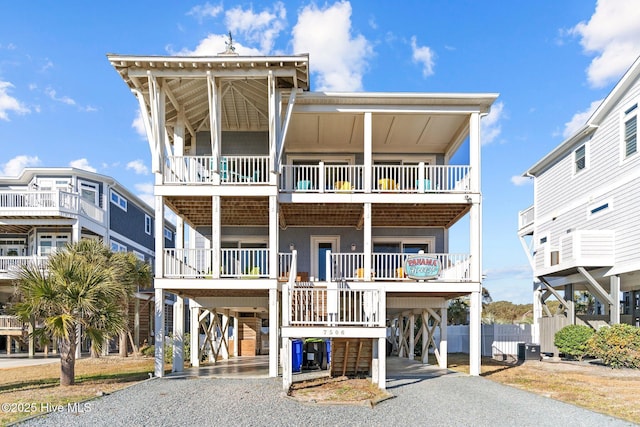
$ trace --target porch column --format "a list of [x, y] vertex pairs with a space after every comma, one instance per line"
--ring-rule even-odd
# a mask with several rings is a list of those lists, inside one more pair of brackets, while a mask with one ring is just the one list
[[207, 71], [207, 85], [208, 91], [209, 113], [212, 163], [217, 173], [214, 174], [213, 179], [213, 185], [220, 185], [220, 176], [221, 138], [221, 117], [220, 98], [221, 100], [220, 86], [218, 85], [215, 77], [211, 71]]
[[365, 112], [364, 115], [364, 167], [364, 175], [363, 179], [364, 191], [366, 193], [370, 193], [372, 189], [372, 167], [373, 163], [372, 156], [372, 112]]
[[[377, 348], [378, 352], [378, 387], [385, 391], [386, 387], [386, 337], [382, 337], [378, 339], [378, 344]], [[379, 327], [386, 328], [386, 293], [383, 287], [380, 285], [379, 292], [380, 297], [379, 304], [379, 309], [381, 314], [379, 317]]]
[[236, 312], [234, 315], [233, 342], [234, 340], [233, 351], [234, 357], [238, 357], [239, 355], [239, 314]]
[[[440, 352], [439, 367], [442, 369], [447, 369], [448, 365], [447, 326], [448, 322], [447, 315], [447, 310], [446, 306], [441, 308], [441, 319], [439, 327], [440, 329], [440, 333], [439, 354]], [[428, 353], [428, 346], [427, 351]], [[424, 334], [423, 337], [424, 340]]]
[[176, 300], [173, 306], [173, 361], [172, 372], [182, 372], [184, 369], [184, 299], [180, 296], [176, 296]]
[[279, 267], [279, 258], [278, 254], [279, 242], [279, 206], [277, 196], [269, 196], [269, 251], [268, 255], [269, 277], [271, 279], [277, 279], [279, 276], [278, 265]]
[[278, 305], [278, 289], [270, 289], [269, 292], [269, 377], [278, 377], [278, 363], [279, 359], [278, 344], [278, 338], [280, 327], [278, 323], [279, 314]]
[[6, 338], [6, 354], [9, 355], [11, 354], [12, 336], [11, 335], [7, 335]]
[[164, 290], [156, 288], [155, 291], [155, 302], [154, 329], [155, 363], [154, 366], [154, 375], [157, 377], [164, 377], [164, 364], [165, 360], [164, 347], [165, 341], [164, 320], [164, 298], [165, 300]]
[[481, 292], [472, 292], [470, 296], [470, 311], [469, 334], [469, 351], [470, 375], [476, 376], [480, 376], [481, 356]]
[[470, 172], [469, 170], [470, 178], [470, 191], [473, 193], [480, 193], [481, 184], [480, 181], [481, 176], [480, 172], [481, 158], [480, 125], [480, 117], [479, 113], [472, 113], [469, 122], [469, 152]]
[[141, 348], [140, 347], [140, 299], [134, 296], [134, 343], [137, 349]]
[[212, 196], [212, 223], [211, 246], [211, 277], [214, 279], [219, 279], [221, 271], [221, 253], [220, 255], [221, 247], [220, 239], [221, 233], [221, 196]]
[[533, 314], [532, 337], [533, 343], [540, 344], [540, 319], [542, 318], [543, 310], [543, 304], [542, 297], [543, 295], [541, 282], [535, 282], [533, 286], [534, 286], [533, 299]]
[[200, 333], [199, 330], [200, 306], [194, 300], [190, 299], [189, 301], [190, 317], [190, 362], [193, 367], [200, 367], [200, 346], [199, 337]]
[[572, 325], [576, 325], [575, 304], [575, 300], [574, 289], [573, 284], [567, 284], [564, 288], [564, 298], [567, 304], [566, 310], [568, 318], [570, 319]]
[[71, 241], [75, 243], [75, 242], [79, 242], [81, 238], [81, 234], [80, 225], [78, 221], [76, 221], [72, 226], [72, 230]]
[[287, 339], [283, 339], [283, 349], [284, 357], [282, 357], [282, 368], [283, 388], [285, 392], [288, 391], [292, 383], [292, 347], [290, 338], [285, 338]]
[[372, 208], [371, 203], [363, 203], [364, 229], [364, 245], [363, 249], [364, 257], [363, 263], [364, 273], [364, 281], [371, 281], [372, 279], [371, 275], [372, 257], [372, 221], [371, 214]]
[[620, 324], [620, 278], [618, 275], [610, 276], [610, 295], [612, 303], [609, 307], [610, 324]]

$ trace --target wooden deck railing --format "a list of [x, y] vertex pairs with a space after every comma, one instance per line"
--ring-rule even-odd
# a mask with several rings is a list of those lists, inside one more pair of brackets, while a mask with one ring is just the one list
[[21, 268], [29, 264], [34, 264], [39, 266], [43, 266], [46, 264], [48, 257], [36, 256], [0, 256], [0, 273], [8, 274], [14, 277]]
[[21, 321], [15, 316], [7, 315], [0, 315], [0, 330], [21, 330], [25, 328], [25, 324]]

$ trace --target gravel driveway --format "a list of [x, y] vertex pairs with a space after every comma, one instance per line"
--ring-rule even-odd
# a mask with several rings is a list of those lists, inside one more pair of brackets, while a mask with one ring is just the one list
[[401, 377], [387, 380], [387, 388], [395, 397], [380, 403], [373, 408], [362, 406], [303, 404], [286, 397], [281, 389], [282, 380], [278, 378], [238, 379], [171, 377], [149, 380], [89, 402], [83, 407], [65, 408], [59, 413], [53, 413], [26, 421], [23, 425], [36, 426], [241, 426], [515, 426], [629, 426], [633, 424], [520, 390], [502, 385], [483, 378], [453, 373], [441, 376]]

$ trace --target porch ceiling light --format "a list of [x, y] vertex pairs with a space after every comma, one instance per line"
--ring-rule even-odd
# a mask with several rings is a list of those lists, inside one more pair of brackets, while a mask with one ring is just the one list
[[295, 245], [292, 241], [290, 244], [289, 242], [289, 247], [290, 251], [296, 250], [295, 249]]
[[355, 252], [357, 248], [356, 243], [352, 243], [351, 246], [351, 251], [354, 252]]

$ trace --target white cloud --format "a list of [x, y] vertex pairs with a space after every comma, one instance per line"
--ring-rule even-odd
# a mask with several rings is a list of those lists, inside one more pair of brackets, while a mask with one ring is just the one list
[[236, 7], [225, 12], [225, 22], [232, 35], [239, 33], [248, 43], [255, 43], [259, 45], [261, 54], [267, 54], [272, 51], [275, 41], [286, 25], [286, 10], [282, 2], [276, 2], [271, 11], [266, 9], [259, 13], [255, 14], [252, 8], [244, 10], [240, 7]]
[[504, 118], [504, 104], [501, 102], [496, 102], [491, 108], [489, 114], [481, 119], [481, 142], [483, 146], [491, 143], [501, 134], [501, 124], [500, 120]]
[[126, 169], [129, 170], [134, 170], [136, 174], [144, 175], [148, 175], [149, 171], [147, 167], [144, 163], [143, 161], [138, 159], [138, 160], [131, 161], [126, 165]]
[[[205, 39], [201, 40], [194, 50], [184, 49], [178, 51], [174, 51], [169, 47], [167, 47], [167, 51], [172, 55], [187, 56], [205, 56], [216, 55], [226, 50], [226, 42], [228, 42], [228, 35], [209, 34]], [[245, 46], [239, 43], [234, 38], [233, 45], [237, 54], [245, 56], [251, 56], [262, 55], [259, 49], [257, 49]]]
[[10, 82], [0, 81], [0, 120], [9, 121], [9, 117], [8, 113], [13, 112], [20, 115], [30, 113], [30, 110], [26, 107], [19, 101], [15, 98], [9, 95], [9, 89], [14, 87]]
[[197, 5], [192, 8], [186, 15], [194, 16], [200, 23], [206, 18], [214, 18], [218, 16], [223, 10], [222, 4], [216, 5], [211, 5], [208, 1], [203, 5]]
[[21, 155], [13, 158], [6, 163], [2, 165], [2, 170], [0, 171], [0, 175], [5, 176], [18, 176], [25, 167], [30, 167], [37, 166], [41, 163], [40, 159], [36, 156], [31, 156]]
[[532, 179], [528, 177], [520, 176], [516, 175], [511, 177], [511, 182], [516, 186], [521, 186], [525, 185], [530, 184], [532, 183]]
[[562, 135], [565, 139], [571, 136], [579, 129], [586, 124], [587, 121], [595, 111], [602, 102], [604, 100], [600, 99], [600, 100], [593, 101], [588, 109], [584, 111], [576, 113], [569, 122], [565, 123], [565, 127]]
[[313, 3], [303, 8], [298, 15], [298, 21], [292, 30], [293, 38], [292, 42], [294, 53], [309, 53], [313, 61], [312, 71], [317, 78], [317, 87], [313, 90], [328, 91], [357, 91], [362, 90], [362, 76], [368, 64], [367, 58], [374, 53], [370, 42], [362, 35], [352, 35], [351, 20], [352, 9], [349, 2], [342, 1], [320, 9]]
[[134, 129], [137, 134], [146, 139], [147, 137], [146, 131], [142, 117], [140, 109], [139, 108], [136, 112], [136, 116], [133, 121], [131, 125]]
[[67, 96], [58, 97], [57, 94], [56, 90], [55, 90], [51, 88], [47, 88], [46, 90], [45, 88], [45, 94], [51, 98], [52, 100], [63, 103], [63, 104], [75, 106], [76, 104], [75, 100]]
[[435, 55], [431, 48], [427, 46], [418, 46], [416, 37], [412, 35], [411, 42], [412, 54], [412, 58], [413, 62], [422, 65], [422, 73], [425, 78], [434, 74], [433, 68], [435, 64], [434, 59], [435, 59]]
[[69, 163], [69, 166], [75, 168], [85, 170], [96, 173], [98, 171], [94, 167], [90, 166], [88, 161], [85, 157], [80, 159], [74, 160]]
[[155, 206], [154, 189], [154, 185], [151, 183], [139, 183], [134, 185], [134, 187], [138, 193], [137, 196], [145, 202], [150, 206], [153, 207]]
[[637, 0], [598, 0], [595, 11], [587, 23], [583, 21], [568, 31], [581, 37], [580, 43], [586, 53], [593, 53], [597, 55], [592, 61], [587, 70], [588, 81], [594, 87], [602, 87], [621, 76], [640, 54], [640, 10]]
[[524, 264], [517, 266], [511, 266], [499, 268], [487, 269], [483, 272], [483, 275], [486, 276], [486, 280], [518, 279], [527, 279], [532, 278], [532, 270], [530, 264]]

